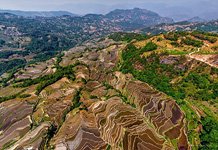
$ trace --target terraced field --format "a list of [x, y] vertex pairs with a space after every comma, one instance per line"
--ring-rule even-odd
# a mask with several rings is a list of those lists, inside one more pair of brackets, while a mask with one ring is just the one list
[[[99, 149], [149, 150], [170, 150], [177, 149], [181, 150], [196, 149], [200, 146], [199, 136], [202, 129], [201, 121], [201, 117], [208, 115], [200, 107], [196, 108], [192, 99], [187, 104], [188, 98], [178, 99], [151, 83], [143, 81], [137, 76], [137, 72], [125, 72], [123, 66], [126, 60], [121, 56], [128, 50], [128, 43], [122, 42], [117, 42], [106, 38], [105, 40], [97, 41], [93, 41], [74, 48], [57, 57], [41, 64], [26, 67], [15, 74], [13, 78], [8, 82], [9, 86], [2, 87], [2, 91], [10, 88], [17, 92], [22, 86], [22, 91], [10, 98], [10, 93], [5, 93], [1, 94], [2, 100], [0, 104], [0, 149], [38, 149], [75, 150]], [[176, 86], [198, 65], [208, 66], [215, 82], [217, 75], [210, 65], [198, 61], [194, 58], [188, 56], [168, 55], [161, 55], [160, 60], [161, 64], [170, 65], [174, 64], [179, 69], [186, 69], [190, 70], [179, 76], [175, 76], [165, 72], [172, 79], [171, 83]], [[133, 59], [129, 65], [133, 65], [142, 76], [144, 67], [142, 63]], [[152, 54], [144, 53], [140, 56], [147, 56], [147, 62], [152, 61]], [[146, 40], [139, 42], [132, 43], [138, 46], [145, 45], [149, 42]], [[192, 117], [197, 120], [193, 123], [190, 118], [187, 110], [192, 111]], [[159, 45], [157, 57], [161, 49]], [[195, 140], [191, 137], [195, 134]], [[210, 108], [212, 103], [208, 103]], [[201, 102], [197, 103], [202, 106]]]

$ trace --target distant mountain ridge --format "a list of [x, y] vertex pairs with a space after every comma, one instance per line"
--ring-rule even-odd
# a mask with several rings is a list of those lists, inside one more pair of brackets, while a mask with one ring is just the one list
[[0, 13], [8, 13], [13, 14], [18, 16], [29, 17], [39, 17], [37, 16], [42, 17], [58, 17], [66, 15], [71, 16], [79, 16], [77, 15], [67, 11], [28, 11], [12, 10], [0, 10]]
[[63, 19], [62, 17], [66, 16], [73, 17], [77, 17], [75, 20], [83, 22], [85, 21], [92, 22], [100, 21], [100, 20], [106, 23], [111, 25], [116, 26], [116, 28], [122, 29], [124, 31], [131, 31], [140, 29], [156, 25], [163, 23], [169, 24], [174, 22], [172, 18], [163, 17], [156, 13], [152, 11], [147, 10], [145, 9], [136, 8], [132, 9], [117, 9], [113, 11], [112, 11], [105, 15], [101, 14], [87, 14], [83, 16], [79, 16], [69, 12], [65, 11], [29, 11], [9, 10], [0, 10], [0, 14], [10, 14], [23, 17], [38, 17], [36, 16], [48, 18], [51, 17], [59, 17], [59, 19]]
[[137, 28], [146, 27], [159, 24], [162, 23], [172, 23], [174, 22], [173, 19], [165, 17], [162, 17], [158, 14], [152, 11], [147, 10], [145, 9], [135, 8], [133, 9], [127, 9], [125, 10], [121, 9], [117, 9], [106, 14], [105, 17], [120, 25], [125, 25], [127, 30], [132, 30], [130, 29]]
[[202, 22], [204, 22], [208, 21], [204, 19], [197, 16], [192, 18], [191, 18], [186, 21], [191, 22], [200, 22], [198, 23]]
[[211, 32], [218, 33], [218, 20], [210, 21], [201, 21], [197, 19], [199, 18], [195, 18], [190, 21], [186, 21], [178, 22], [170, 24], [161, 24], [154, 26], [146, 27], [140, 31], [142, 32], [140, 33], [149, 33], [154, 35], [157, 34], [169, 32], [180, 31], [190, 31], [197, 30], [207, 32]]

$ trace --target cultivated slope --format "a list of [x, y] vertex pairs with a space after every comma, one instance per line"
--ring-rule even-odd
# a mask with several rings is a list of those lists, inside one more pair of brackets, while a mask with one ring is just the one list
[[[167, 50], [163, 48], [163, 44], [168, 45], [164, 35], [160, 35], [149, 39], [129, 43], [123, 42], [116, 42], [107, 38], [99, 40], [94, 40], [65, 52], [61, 55], [46, 62], [28, 66], [20, 70], [8, 81], [8, 85], [0, 90], [1, 97], [0, 110], [0, 149], [70, 149], [74, 150], [91, 149], [109, 149], [142, 150], [146, 149], [155, 150], [163, 149], [167, 150], [180, 149], [197, 149], [201, 141], [206, 139], [199, 137], [200, 133], [204, 128], [204, 123], [200, 117], [210, 116], [208, 109], [201, 108], [204, 101], [207, 108], [212, 108], [212, 104], [208, 103], [203, 97], [201, 101], [194, 94], [199, 93], [190, 93], [186, 88], [183, 93], [189, 92], [185, 97], [179, 92], [183, 90], [183, 87], [189, 87], [189, 90], [198, 84], [197, 81], [191, 84], [196, 75], [190, 74], [193, 70], [200, 74], [209, 69], [208, 73], [211, 84], [216, 82], [217, 73], [211, 66], [190, 57], [189, 53], [182, 55], [170, 55], [166, 53]], [[203, 90], [207, 90], [204, 85], [198, 85], [199, 91]], [[213, 117], [217, 117], [215, 106], [213, 112]], [[151, 41], [158, 44], [158, 48], [152, 45]], [[216, 91], [216, 89], [211, 88], [209, 94]], [[206, 79], [201, 79], [209, 85]], [[209, 100], [214, 100], [218, 97], [213, 97]], [[152, 74], [154, 69], [157, 75]], [[49, 67], [43, 67], [46, 63]], [[161, 36], [163, 40], [156, 40], [160, 38]], [[199, 75], [199, 78], [206, 77]], [[191, 99], [197, 98], [194, 102]], [[163, 75], [158, 78], [159, 74]]]

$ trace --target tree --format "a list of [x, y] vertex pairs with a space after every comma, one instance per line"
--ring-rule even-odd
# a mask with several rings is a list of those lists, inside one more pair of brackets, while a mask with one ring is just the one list
[[157, 45], [151, 41], [149, 42], [141, 49], [141, 53], [142, 53], [155, 50], [157, 49]]

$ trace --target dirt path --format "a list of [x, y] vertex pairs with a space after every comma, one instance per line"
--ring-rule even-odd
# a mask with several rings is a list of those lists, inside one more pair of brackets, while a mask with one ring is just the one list
[[[202, 49], [200, 48], [197, 49], [197, 50], [190, 53], [188, 55], [189, 58], [197, 60], [205, 63], [211, 66], [212, 67], [218, 68], [218, 65], [217, 65], [210, 61], [210, 58], [212, 58], [212, 55], [203, 55], [199, 54], [193, 55], [193, 54], [197, 53]], [[201, 48], [203, 48], [204, 47], [209, 45], [205, 45]]]
[[195, 53], [199, 52], [200, 50], [200, 49], [199, 47], [197, 51], [194, 51], [188, 54], [190, 56]]

